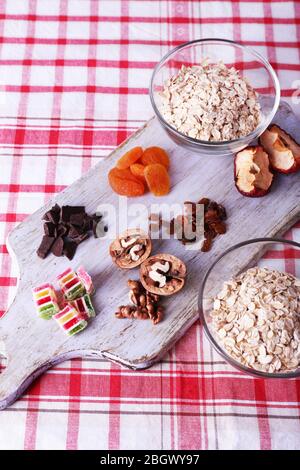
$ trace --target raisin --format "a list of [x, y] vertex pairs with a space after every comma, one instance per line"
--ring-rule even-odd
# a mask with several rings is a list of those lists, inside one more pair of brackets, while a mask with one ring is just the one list
[[209, 224], [210, 223], [218, 222], [220, 218], [219, 217], [218, 211], [215, 209], [213, 209], [209, 208], [205, 213], [204, 217], [204, 221]]
[[210, 238], [206, 238], [208, 239], [205, 239], [202, 245], [201, 251], [204, 252], [206, 252], [210, 250], [211, 248], [212, 243], [212, 239]]
[[210, 199], [204, 197], [202, 198], [198, 201], [198, 204], [202, 204], [206, 207], [209, 205], [210, 201]]
[[224, 222], [214, 222], [216, 223], [211, 223], [211, 227], [216, 233], [217, 234], [225, 234], [226, 232], [226, 224], [225, 226]]
[[227, 219], [227, 215], [226, 210], [220, 203], [218, 207], [219, 212], [219, 216], [221, 220], [225, 220]]

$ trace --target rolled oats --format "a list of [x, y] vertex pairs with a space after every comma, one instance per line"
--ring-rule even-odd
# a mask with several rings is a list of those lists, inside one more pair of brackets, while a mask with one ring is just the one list
[[182, 65], [180, 72], [165, 82], [164, 89], [160, 94], [161, 98], [160, 112], [166, 121], [182, 133], [196, 139], [210, 141], [227, 141], [239, 138], [247, 135], [253, 131], [259, 123], [261, 118], [260, 107], [257, 94], [247, 80], [241, 76], [239, 71], [233, 67], [229, 68], [222, 62], [210, 63], [206, 60], [199, 65], [189, 66]]
[[300, 367], [300, 283], [298, 279], [289, 274], [266, 268], [253, 267], [244, 272], [234, 279], [225, 283], [221, 291], [214, 300], [214, 306], [211, 314], [213, 327], [219, 340], [231, 356], [242, 364], [264, 372], [274, 373], [279, 372], [287, 372]]

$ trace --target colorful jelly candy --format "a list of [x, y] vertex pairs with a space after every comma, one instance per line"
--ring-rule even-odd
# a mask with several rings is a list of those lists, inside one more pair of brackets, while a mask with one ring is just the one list
[[91, 295], [92, 295], [95, 291], [92, 280], [90, 276], [81, 265], [77, 270], [76, 272], [79, 278], [82, 282], [83, 283], [87, 293]]
[[40, 286], [33, 289], [33, 296], [37, 311], [40, 318], [47, 319], [51, 319], [52, 316], [58, 312], [59, 312], [59, 308], [54, 288], [51, 284], [44, 284]]
[[53, 317], [57, 322], [61, 328], [65, 331], [68, 336], [72, 336], [76, 334], [85, 329], [87, 325], [87, 321], [78, 313], [76, 309], [69, 305], [67, 305], [64, 309], [54, 315]]
[[89, 294], [85, 294], [85, 295], [79, 298], [72, 301], [70, 301], [70, 306], [71, 305], [81, 314], [83, 318], [87, 320], [93, 317], [95, 317], [95, 311], [92, 304], [91, 299]]
[[57, 279], [61, 289], [64, 295], [67, 300], [74, 300], [82, 296], [86, 293], [85, 287], [82, 281], [74, 271], [70, 268], [69, 268], [58, 276]]

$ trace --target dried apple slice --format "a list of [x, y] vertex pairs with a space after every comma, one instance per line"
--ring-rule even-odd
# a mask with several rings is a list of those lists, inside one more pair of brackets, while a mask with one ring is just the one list
[[269, 155], [271, 165], [274, 170], [286, 174], [297, 172], [300, 168], [300, 146], [293, 138], [277, 125], [273, 125], [260, 136], [260, 143]]
[[268, 154], [263, 149], [261, 146], [251, 146], [253, 147], [248, 147], [236, 154], [234, 168], [235, 166], [235, 183], [239, 192], [245, 196], [252, 197], [262, 197], [269, 191], [273, 181], [274, 175], [270, 170], [270, 166]]

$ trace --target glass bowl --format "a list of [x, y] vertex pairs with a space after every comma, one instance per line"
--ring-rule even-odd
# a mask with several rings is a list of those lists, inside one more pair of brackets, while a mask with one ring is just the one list
[[[168, 134], [177, 144], [204, 155], [226, 155], [238, 152], [252, 141], [261, 135], [271, 122], [278, 108], [280, 99], [280, 87], [278, 79], [270, 63], [253, 49], [232, 41], [221, 39], [203, 39], [185, 43], [173, 49], [164, 56], [154, 69], [149, 90], [151, 102], [155, 113], [161, 124]], [[163, 88], [165, 81], [178, 72], [182, 65], [196, 65], [205, 58], [209, 58], [213, 62], [223, 61], [225, 65], [234, 67], [241, 71], [242, 76], [246, 78], [258, 94], [262, 117], [260, 124], [248, 135], [234, 140], [217, 142], [198, 140], [188, 136], [178, 131], [163, 118], [159, 110], [160, 106], [160, 97], [159, 93]]]
[[[211, 344], [222, 357], [230, 364], [237, 369], [248, 374], [265, 378], [292, 378], [300, 376], [300, 368], [292, 371], [271, 373], [263, 372], [243, 365], [230, 356], [218, 339], [212, 324], [210, 315], [213, 305], [212, 299], [220, 292], [224, 283], [249, 268], [255, 266], [272, 268], [281, 271], [286, 272], [300, 278], [300, 244], [296, 242], [283, 239], [263, 238], [246, 241], [238, 244], [225, 251], [212, 265], [207, 272], [203, 280], [199, 295], [199, 311], [200, 319], [207, 337]], [[261, 258], [263, 253], [266, 253], [265, 257]], [[285, 260], [282, 260], [283, 255], [285, 256]], [[249, 263], [249, 259], [253, 260]]]

